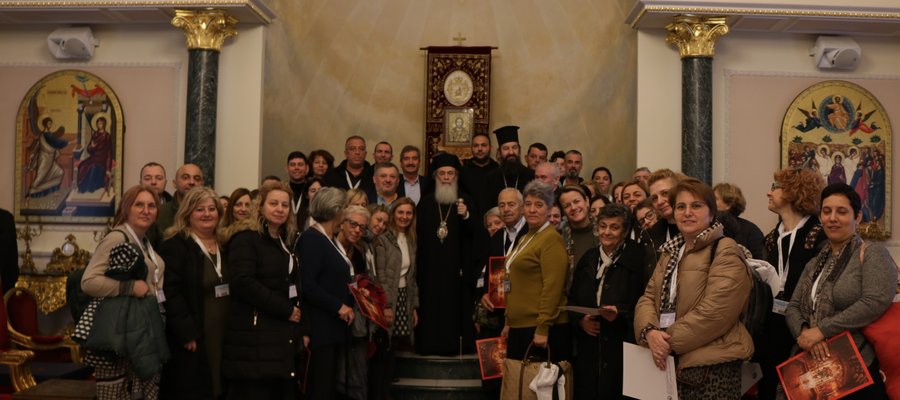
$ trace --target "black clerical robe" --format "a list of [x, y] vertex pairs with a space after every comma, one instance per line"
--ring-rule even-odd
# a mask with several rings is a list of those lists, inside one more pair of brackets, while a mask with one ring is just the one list
[[488, 197], [486, 207], [489, 209], [497, 205], [498, 194], [506, 187], [515, 187], [521, 192], [527, 184], [535, 178], [534, 171], [525, 166], [520, 164], [512, 171], [504, 173], [503, 167], [497, 168], [487, 174], [483, 191], [487, 192]]
[[498, 168], [498, 163], [492, 159], [488, 159], [488, 163], [483, 166], [477, 165], [471, 158], [464, 161], [460, 174], [459, 185], [463, 192], [471, 194], [477, 206], [479, 214], [476, 215], [480, 218], [489, 210], [488, 204], [492, 203], [496, 204], [497, 200], [496, 194], [491, 201], [489, 192], [484, 190], [487, 176], [490, 172]]
[[[465, 219], [456, 212], [457, 204], [439, 205], [432, 194], [423, 197], [417, 207], [417, 276], [420, 304], [418, 311], [419, 320], [415, 338], [417, 353], [424, 355], [458, 355], [462, 336], [464, 352], [474, 350], [474, 327], [471, 321], [472, 299], [475, 281], [473, 270], [472, 247], [479, 221], [475, 216], [476, 212], [470, 197], [460, 192], [459, 196], [470, 206], [469, 218]], [[437, 233], [441, 220], [441, 212], [446, 219], [448, 234], [442, 241], [438, 238]]]

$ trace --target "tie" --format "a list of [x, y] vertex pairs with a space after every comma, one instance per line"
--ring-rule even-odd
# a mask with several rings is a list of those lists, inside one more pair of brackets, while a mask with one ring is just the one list
[[504, 245], [504, 253], [508, 253], [512, 245], [512, 241], [510, 240], [510, 236], [508, 232], [504, 232], [504, 238], [505, 236]]

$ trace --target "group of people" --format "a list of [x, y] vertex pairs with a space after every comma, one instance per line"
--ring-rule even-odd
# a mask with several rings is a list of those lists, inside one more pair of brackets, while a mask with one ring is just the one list
[[[99, 399], [125, 398], [126, 391], [141, 392], [146, 399], [295, 398], [389, 399], [397, 349], [407, 348], [425, 356], [473, 353], [475, 339], [504, 336], [511, 361], [533, 356], [572, 364], [575, 399], [622, 398], [622, 345], [626, 342], [646, 346], [658, 367], [664, 370], [667, 356], [676, 356], [679, 398], [740, 399], [741, 363], [752, 358], [762, 364], [759, 399], [776, 399], [778, 380], [774, 367], [802, 349], [827, 358], [827, 339], [849, 329], [870, 371], [878, 372], [878, 359], [860, 330], [887, 310], [897, 289], [897, 270], [884, 246], [863, 242], [856, 230], [862, 214], [858, 193], [845, 184], [826, 185], [818, 173], [800, 168], [777, 171], [768, 194], [768, 207], [780, 220], [768, 235], [740, 216], [747, 205], [739, 187], [724, 183], [714, 187], [671, 170], [639, 168], [628, 181], [615, 184], [606, 167], [595, 168], [588, 180], [581, 179], [582, 155], [576, 150], [551, 154], [540, 142], [528, 147], [523, 165], [516, 126], [495, 130], [498, 146], [494, 160], [490, 136], [479, 134], [471, 138], [472, 157], [462, 162], [454, 155], [440, 152], [430, 160], [428, 173], [420, 176], [421, 150], [405, 145], [396, 166], [390, 143], [377, 143], [373, 165], [367, 161], [366, 139], [354, 135], [345, 141], [344, 160], [334, 167], [334, 157], [325, 150], [289, 153], [285, 168], [289, 179], [267, 176], [257, 190], [238, 189], [226, 198], [203, 186], [204, 177], [197, 165], [183, 164], [175, 174], [175, 196], [165, 194], [166, 174], [161, 164], [149, 163], [141, 170], [141, 184], [124, 192], [114, 230], [101, 241], [82, 279], [83, 292], [95, 298], [155, 296], [164, 319], [169, 358], [154, 374], [134, 368], [141, 360], [88, 348], [86, 359], [96, 367]], [[741, 319], [754, 283], [746, 259], [766, 260], [773, 266], [766, 277], [774, 295], [763, 342], [751, 337]], [[141, 279], [119, 279], [112, 273], [122, 261], [115, 249], [126, 243], [143, 255]], [[366, 320], [353, 298], [351, 287], [382, 301], [386, 328]], [[482, 383], [487, 398], [515, 398], [499, 380]], [[852, 395], [866, 399], [885, 398], [883, 382]], [[498, 256], [505, 274], [495, 280], [488, 264]], [[569, 304], [597, 310], [586, 315], [564, 310]]]

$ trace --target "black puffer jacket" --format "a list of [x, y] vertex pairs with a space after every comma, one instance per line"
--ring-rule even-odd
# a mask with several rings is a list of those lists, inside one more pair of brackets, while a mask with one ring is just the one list
[[[296, 372], [295, 355], [302, 349], [301, 326], [288, 320], [299, 298], [288, 298], [289, 286], [295, 284], [300, 294], [299, 263], [295, 258], [292, 273], [288, 273], [290, 256], [286, 253], [277, 239], [261, 234], [254, 228], [238, 232], [231, 237], [226, 252], [228, 269], [226, 276], [229, 283], [231, 300], [227, 324], [223, 358], [223, 373], [225, 377], [245, 380], [262, 379], [291, 379]], [[287, 248], [292, 248], [289, 242]]]

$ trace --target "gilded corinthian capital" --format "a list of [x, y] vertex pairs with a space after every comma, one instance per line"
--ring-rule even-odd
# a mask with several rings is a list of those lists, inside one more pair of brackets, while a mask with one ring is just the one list
[[669, 33], [666, 38], [667, 43], [674, 44], [678, 47], [681, 57], [714, 57], [715, 39], [728, 33], [729, 29], [726, 23], [726, 17], [705, 17], [685, 15], [674, 16], [674, 21], [666, 26]]
[[171, 20], [172, 25], [182, 29], [186, 36], [187, 45], [189, 49], [202, 49], [220, 51], [225, 39], [238, 34], [234, 27], [238, 20], [221, 10], [176, 10], [176, 16]]

